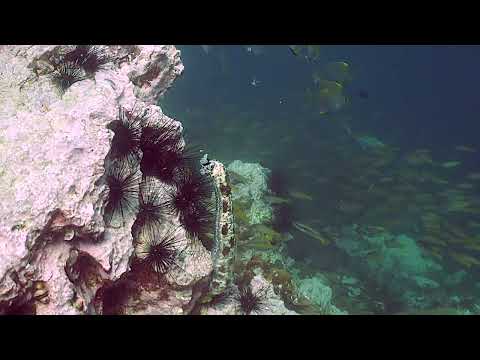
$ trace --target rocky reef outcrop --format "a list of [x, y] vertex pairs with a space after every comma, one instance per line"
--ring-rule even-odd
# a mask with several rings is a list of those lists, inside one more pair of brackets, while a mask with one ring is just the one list
[[[205, 159], [203, 176], [210, 178], [213, 188], [214, 220], [211, 224], [213, 246], [207, 246], [195, 233], [204, 231], [204, 224], [193, 224], [179, 212], [178, 185], [146, 173], [147, 148], [131, 149], [121, 167], [115, 137], [131, 135], [139, 136], [159, 128], [166, 130], [170, 139], [156, 135], [169, 146], [185, 147], [182, 124], [164, 114], [156, 102], [183, 71], [180, 53], [173, 45], [142, 46], [72, 46], [0, 46], [0, 314], [239, 314], [238, 289], [234, 282], [234, 266], [236, 247], [231, 188], [226, 170], [220, 162]], [[273, 290], [272, 283], [259, 274], [248, 281], [253, 292], [262, 289], [266, 306], [263, 313], [276, 314], [294, 313], [285, 308], [283, 301]], [[176, 208], [152, 220], [140, 215], [140, 208], [154, 216], [158, 201]], [[144, 262], [153, 251], [162, 252], [163, 262]], [[201, 206], [188, 207], [201, 222], [206, 219]], [[160, 250], [157, 230], [168, 234]], [[230, 298], [232, 306], [218, 306], [218, 298]], [[151, 187], [156, 188], [153, 201], [143, 194]], [[147, 221], [156, 222], [156, 231], [145, 231]], [[111, 214], [112, 206], [120, 206], [121, 217]], [[119, 126], [128, 130], [126, 135], [119, 132]], [[187, 171], [182, 174], [187, 178], [194, 175]], [[144, 140], [156, 146], [158, 141]], [[133, 207], [138, 211], [124, 211]]]
[[[179, 51], [174, 46], [101, 46], [102, 56], [109, 58], [94, 73], [55, 66], [61, 58], [75, 50], [74, 46], [1, 46], [0, 51], [0, 159], [1, 166], [0, 183], [0, 311], [4, 313], [29, 312], [40, 314], [69, 314], [98, 313], [93, 306], [93, 301], [99, 289], [109, 282], [115, 282], [129, 270], [134, 249], [131, 228], [134, 218], [126, 218], [122, 227], [106, 226], [104, 219], [105, 166], [114, 133], [107, 126], [117, 118], [120, 106], [127, 109], [147, 108], [158, 123], [169, 119], [155, 103], [156, 99], [168, 89], [183, 69]], [[178, 122], [178, 132], [183, 130]]]
[[250, 225], [260, 224], [266, 222], [271, 221], [272, 217], [272, 209], [270, 204], [265, 200], [265, 196], [268, 192], [268, 177], [270, 173], [270, 170], [263, 167], [259, 164], [253, 163], [245, 163], [239, 160], [236, 160], [228, 165], [228, 171], [236, 177], [238, 185], [234, 194], [233, 199], [241, 203], [248, 203], [249, 207], [247, 214]]

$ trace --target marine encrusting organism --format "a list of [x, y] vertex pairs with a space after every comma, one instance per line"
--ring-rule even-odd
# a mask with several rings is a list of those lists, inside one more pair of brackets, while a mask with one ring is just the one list
[[178, 253], [178, 249], [179, 241], [176, 236], [176, 229], [175, 229], [163, 234], [156, 230], [153, 234], [148, 234], [148, 236], [141, 236], [135, 247], [135, 253], [138, 258], [152, 268], [153, 271], [160, 274], [165, 274], [172, 266], [176, 264], [176, 260]]
[[52, 73], [50, 73], [50, 77], [52, 81], [62, 93], [75, 83], [86, 79], [84, 73], [78, 64], [74, 62], [63, 62], [59, 65], [58, 65]]
[[238, 286], [239, 294], [235, 297], [240, 306], [241, 311], [246, 315], [249, 315], [253, 312], [258, 314], [262, 311], [265, 305], [265, 301], [267, 297], [268, 287], [262, 287], [255, 291], [254, 292], [250, 284], [245, 286]]
[[213, 267], [212, 276], [210, 284], [210, 294], [214, 296], [218, 295], [227, 290], [233, 279], [233, 265], [235, 260], [236, 250], [235, 228], [233, 216], [232, 191], [228, 174], [224, 166], [220, 162], [208, 159], [208, 154], [205, 154], [200, 161], [200, 170], [201, 174], [212, 178], [214, 193], [214, 200], [211, 208], [213, 225], [210, 229], [213, 229], [213, 237], [211, 242], [206, 244], [202, 241], [203, 245], [212, 252]]
[[107, 127], [115, 133], [115, 134], [112, 140], [110, 155], [112, 159], [117, 159], [122, 161], [126, 160], [131, 166], [136, 166], [140, 160], [141, 156], [140, 147], [140, 140], [142, 132], [142, 127], [143, 115], [135, 114], [134, 111], [129, 111], [121, 107], [120, 107], [117, 119], [110, 123]]
[[106, 196], [106, 202], [104, 216], [106, 224], [110, 224], [113, 218], [120, 214], [123, 220], [125, 220], [125, 215], [135, 211], [139, 192], [139, 186], [138, 186], [141, 176], [137, 169], [129, 167], [127, 163], [120, 162], [122, 163], [114, 163], [106, 169], [106, 180], [107, 186], [105, 190]]

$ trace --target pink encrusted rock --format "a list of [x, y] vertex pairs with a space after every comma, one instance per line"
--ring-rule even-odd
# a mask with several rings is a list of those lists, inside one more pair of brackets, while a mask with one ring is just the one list
[[129, 269], [129, 262], [134, 250], [131, 229], [134, 218], [127, 218], [123, 227], [106, 229], [103, 219], [104, 161], [110, 148], [113, 132], [107, 129], [107, 125], [116, 118], [119, 106], [130, 108], [148, 107], [153, 112], [167, 118], [155, 103], [183, 70], [179, 51], [173, 46], [105, 46], [113, 61], [92, 78], [76, 82], [61, 95], [48, 76], [50, 69], [49, 60], [68, 50], [71, 46], [32, 45], [28, 46], [0, 46], [0, 313], [33, 289], [36, 281], [45, 282], [48, 294], [37, 307], [37, 314], [74, 314], [85, 313], [91, 299], [81, 299], [82, 293], [68, 278], [65, 267], [72, 248], [88, 253], [98, 264], [109, 281], [114, 281]]
[[158, 99], [172, 84], [177, 77], [183, 73], [184, 67], [180, 57], [180, 51], [173, 46], [161, 45], [139, 45], [137, 48], [137, 54], [130, 64], [128, 64], [128, 68], [122, 68], [127, 74], [132, 83], [136, 85], [134, 92], [138, 98], [147, 103], [155, 103]]

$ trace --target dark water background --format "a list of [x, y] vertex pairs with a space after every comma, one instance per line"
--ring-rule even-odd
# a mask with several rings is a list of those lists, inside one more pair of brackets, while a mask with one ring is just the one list
[[[440, 150], [453, 145], [478, 143], [478, 128], [480, 69], [480, 46], [429, 46], [425, 45], [407, 46], [331, 45], [323, 47], [321, 62], [344, 60], [351, 65], [354, 79], [349, 87], [353, 94], [361, 89], [368, 92], [369, 97], [366, 101], [353, 97], [352, 104], [355, 118], [354, 126], [363, 130], [374, 130], [378, 137], [389, 139], [404, 147], [434, 147]], [[291, 117], [292, 123], [303, 120], [298, 119], [298, 107], [303, 100], [301, 95], [307, 86], [311, 86], [311, 71], [317, 66], [293, 56], [286, 46], [267, 46], [265, 53], [257, 56], [249, 54], [242, 46], [215, 46], [207, 55], [199, 45], [179, 46], [186, 71], [168, 95], [172, 110], [180, 116], [187, 108], [200, 107], [204, 112], [217, 111], [219, 105], [232, 104], [249, 111], [257, 110], [274, 122], [276, 117]], [[258, 87], [251, 86], [250, 81], [254, 76], [262, 82]], [[324, 121], [319, 121], [317, 128], [321, 129]], [[286, 100], [284, 105], [278, 104], [281, 99]]]
[[[480, 46], [372, 46], [360, 45], [323, 46], [318, 62], [309, 62], [302, 58], [293, 56], [287, 46], [266, 46], [262, 55], [252, 55], [241, 45], [213, 46], [208, 54], [198, 45], [177, 46], [181, 50], [185, 71], [160, 103], [165, 113], [183, 122], [189, 140], [205, 147], [211, 156], [227, 163], [237, 159], [247, 162], [253, 162], [286, 173], [292, 189], [311, 195], [316, 201], [299, 203], [295, 208], [296, 220], [320, 222], [320, 227], [335, 223], [357, 222], [362, 220], [337, 214], [338, 203], [345, 198], [344, 190], [335, 179], [347, 179], [361, 176], [361, 170], [353, 170], [349, 160], [335, 150], [335, 144], [347, 143], [352, 155], [364, 151], [347, 136], [344, 123], [356, 134], [368, 134], [399, 150], [398, 158], [416, 149], [430, 149], [435, 161], [442, 162], [454, 160], [462, 161], [462, 175], [480, 170], [479, 153], [455, 153], [454, 146], [463, 145], [480, 150], [479, 123]], [[312, 86], [312, 72], [327, 62], [339, 60], [349, 62], [353, 79], [345, 88], [350, 101], [348, 108], [333, 115], [322, 116], [305, 108], [305, 89]], [[422, 209], [409, 212], [400, 208], [385, 217], [402, 217], [403, 221], [392, 230], [418, 236], [418, 220]], [[311, 252], [309, 243], [296, 242], [295, 248], [289, 250], [299, 260]], [[358, 197], [362, 205], [371, 208], [376, 206], [375, 200]], [[333, 266], [326, 258], [317, 260], [319, 268]], [[478, 185], [468, 193], [477, 197], [479, 189]], [[355, 193], [365, 193], [365, 189], [358, 188], [349, 199], [355, 198]], [[258, 86], [252, 86], [251, 81], [255, 78], [261, 82]], [[326, 176], [330, 178], [329, 182], [316, 181]], [[327, 166], [318, 159], [330, 159]], [[424, 189], [433, 193], [440, 189]]]

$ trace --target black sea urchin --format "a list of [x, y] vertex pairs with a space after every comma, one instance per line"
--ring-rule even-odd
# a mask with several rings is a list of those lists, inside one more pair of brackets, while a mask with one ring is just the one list
[[213, 191], [213, 184], [211, 178], [208, 176], [204, 176], [193, 168], [183, 168], [179, 173], [175, 180], [173, 188], [166, 191], [167, 198], [165, 205], [166, 210], [175, 215], [179, 214], [182, 216], [186, 215], [193, 206], [198, 203], [206, 203], [211, 202]]
[[178, 246], [179, 240], [177, 239], [175, 230], [171, 230], [165, 234], [161, 234], [157, 231], [145, 237], [142, 237], [135, 247], [136, 256], [142, 261], [152, 268], [156, 273], [165, 274], [172, 266], [176, 264], [176, 260], [178, 253]]
[[157, 183], [156, 179], [149, 177], [144, 177], [140, 184], [139, 209], [133, 228], [136, 232], [145, 231], [148, 236], [153, 236], [162, 224], [164, 217], [163, 205], [161, 199], [161, 188]]
[[180, 215], [179, 219], [181, 224], [184, 228], [187, 235], [190, 239], [200, 239], [204, 244], [204, 239], [210, 235], [214, 230], [214, 220], [215, 216], [214, 214], [215, 210], [213, 206], [210, 202], [199, 201], [185, 209]]
[[71, 86], [75, 83], [86, 79], [82, 70], [77, 63], [73, 62], [64, 62], [57, 66], [54, 71], [49, 75], [53, 83], [63, 92], [64, 92]]
[[144, 176], [154, 176], [163, 181], [169, 183], [173, 181], [176, 169], [184, 165], [187, 159], [186, 152], [182, 149], [181, 134], [177, 126], [173, 120], [166, 120], [160, 126], [152, 125], [147, 125], [143, 128], [141, 137], [140, 146], [143, 154], [140, 166], [142, 172]]
[[88, 45], [77, 45], [74, 49], [66, 54], [63, 59], [65, 61], [77, 63], [86, 73], [91, 75], [98, 71], [103, 69], [107, 63], [111, 62], [111, 58], [106, 54], [104, 47]]
[[104, 215], [105, 223], [110, 224], [113, 218], [119, 214], [120, 214], [123, 220], [125, 220], [125, 214], [134, 212], [139, 191], [139, 183], [142, 175], [135, 169], [132, 170], [126, 163], [114, 163], [107, 169], [106, 176], [106, 181], [107, 185], [106, 192], [106, 202]]
[[241, 311], [246, 315], [249, 315], [253, 312], [258, 314], [264, 309], [265, 305], [265, 301], [267, 297], [267, 287], [262, 287], [254, 292], [250, 284], [246, 286], [239, 286], [239, 294], [235, 297], [240, 306]]
[[214, 215], [214, 205], [212, 197], [213, 193], [213, 183], [210, 177], [202, 175], [195, 168], [185, 167], [180, 170], [175, 180], [173, 187], [166, 190], [166, 199], [164, 203], [164, 207], [166, 211], [173, 215], [179, 215], [179, 219], [189, 238], [194, 239], [199, 238], [205, 246], [208, 235], [211, 235], [213, 231]]
[[140, 151], [140, 141], [142, 130], [142, 125], [143, 115], [135, 115], [133, 111], [129, 111], [121, 107], [120, 107], [117, 119], [109, 124], [107, 127], [115, 133], [113, 138], [110, 152], [112, 159], [125, 160], [133, 167], [139, 162], [141, 156]]

